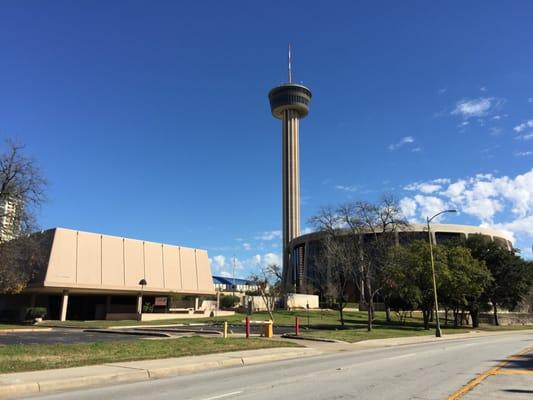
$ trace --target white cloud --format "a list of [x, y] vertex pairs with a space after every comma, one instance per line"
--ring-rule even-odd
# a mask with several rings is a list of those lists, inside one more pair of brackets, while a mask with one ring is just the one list
[[246, 242], [243, 242], [242, 245], [244, 250], [248, 251], [251, 250], [251, 244]]
[[219, 268], [223, 268], [225, 265], [225, 260], [226, 260], [225, 256], [221, 255], [216, 255], [218, 256], [214, 256], [213, 259], [215, 266]]
[[221, 271], [219, 274], [220, 276], [228, 278], [232, 277], [232, 274], [230, 272], [226, 271]]
[[400, 206], [407, 218], [422, 220], [427, 216], [448, 208], [454, 208], [466, 215], [477, 218], [483, 226], [489, 226], [507, 232], [510, 237], [520, 238], [533, 236], [533, 169], [527, 172], [513, 177], [504, 176], [498, 177], [491, 174], [478, 174], [473, 177], [460, 179], [453, 182], [441, 183], [442, 189], [432, 192], [430, 197], [422, 192], [422, 188], [434, 185], [436, 181], [418, 182], [405, 186], [410, 190], [419, 191], [419, 194], [401, 199]]
[[531, 98], [528, 98], [528, 102], [531, 103], [533, 103], [533, 97], [529, 97]]
[[404, 189], [410, 191], [419, 191], [425, 194], [433, 193], [441, 189], [443, 184], [449, 183], [448, 179], [439, 178], [428, 182], [416, 182], [405, 186]]
[[480, 91], [485, 92], [487, 91], [487, 88], [485, 86], [481, 86], [483, 87], [480, 87]]
[[415, 195], [414, 198], [418, 206], [420, 216], [431, 216], [447, 208], [449, 208], [445, 202], [440, 198], [433, 196]]
[[261, 259], [261, 260], [264, 265], [268, 265], [275, 264], [279, 265], [281, 264], [281, 260], [279, 255], [275, 253], [268, 253], [264, 255], [263, 255]]
[[335, 189], [347, 192], [352, 192], [352, 193], [357, 191], [358, 189], [358, 187], [356, 186], [349, 186], [337, 185], [336, 184]]
[[522, 135], [516, 137], [516, 139], [528, 141], [533, 139], [533, 132], [531, 133], [530, 133]]
[[519, 133], [529, 128], [533, 128], [533, 119], [530, 119], [518, 125], [513, 128], [515, 131]]
[[503, 104], [503, 99], [499, 99], [492, 97], [482, 97], [475, 99], [463, 99], [457, 102], [454, 108], [451, 113], [453, 115], [457, 115], [461, 116], [466, 119], [474, 117], [481, 117], [486, 116], [490, 112]]
[[407, 137], [403, 137], [398, 143], [388, 145], [388, 149], [391, 151], [393, 151], [407, 144], [411, 144], [415, 141], [414, 137], [410, 136], [405, 136]]
[[438, 94], [443, 94], [447, 92], [447, 88], [442, 88], [438, 90]]
[[314, 232], [316, 231], [311, 227], [305, 227], [302, 231], [301, 233], [302, 235], [307, 234]]
[[402, 212], [405, 217], [409, 219], [415, 217], [417, 208], [417, 203], [414, 199], [407, 197], [405, 197], [400, 200], [399, 205]]
[[271, 231], [264, 232], [259, 236], [255, 239], [268, 241], [281, 238], [281, 231], [279, 230], [273, 230]]
[[414, 148], [410, 151], [415, 152], [421, 152], [422, 150], [422, 148], [421, 147], [418, 147]]
[[516, 151], [515, 156], [520, 157], [525, 157], [533, 155], [533, 151], [525, 151], [521, 152], [517, 152]]

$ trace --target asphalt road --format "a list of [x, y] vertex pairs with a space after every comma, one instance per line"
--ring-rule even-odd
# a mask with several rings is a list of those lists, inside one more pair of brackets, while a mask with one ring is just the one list
[[415, 345], [327, 354], [315, 357], [240, 368], [217, 370], [179, 377], [138, 383], [91, 389], [39, 397], [41, 399], [130, 399], [178, 399], [182, 400], [249, 399], [257, 400], [276, 399], [325, 399], [445, 399], [476, 376], [494, 366], [507, 357], [533, 344], [533, 333], [511, 334]]
[[85, 332], [75, 329], [54, 329], [50, 331], [36, 332], [13, 332], [0, 334], [0, 345], [27, 344], [46, 344], [69, 343], [85, 343], [116, 340], [134, 340], [149, 336], [118, 334], [111, 334], [92, 332]]

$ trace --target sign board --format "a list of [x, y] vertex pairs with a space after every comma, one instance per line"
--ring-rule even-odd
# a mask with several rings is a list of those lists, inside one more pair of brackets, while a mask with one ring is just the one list
[[167, 306], [167, 297], [155, 297], [155, 306]]

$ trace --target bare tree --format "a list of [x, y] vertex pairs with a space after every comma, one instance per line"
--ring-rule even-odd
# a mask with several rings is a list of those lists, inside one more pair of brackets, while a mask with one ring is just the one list
[[335, 209], [330, 207], [321, 209], [317, 215], [309, 221], [318, 229], [326, 234], [323, 251], [329, 273], [331, 281], [336, 289], [337, 298], [340, 303], [342, 320], [342, 306], [345, 302], [344, 297], [349, 283], [355, 285], [368, 307], [367, 329], [371, 331], [374, 314], [374, 298], [381, 289], [384, 283], [383, 274], [388, 261], [390, 249], [397, 244], [397, 231], [406, 229], [408, 225], [403, 218], [396, 201], [391, 196], [384, 196], [382, 200], [376, 204], [360, 201], [344, 204]]
[[6, 144], [6, 150], [0, 154], [0, 279], [0, 292], [9, 293], [16, 293], [22, 291], [33, 276], [37, 263], [41, 260], [40, 249], [41, 236], [37, 235], [27, 236], [36, 230], [36, 218], [35, 213], [45, 200], [44, 190], [46, 186], [46, 182], [34, 160], [23, 153], [24, 147], [7, 139]]
[[374, 314], [374, 299], [376, 295], [382, 288], [385, 281], [384, 272], [389, 261], [390, 249], [397, 244], [397, 232], [408, 228], [408, 223], [403, 217], [398, 205], [394, 198], [390, 196], [384, 196], [379, 203], [375, 204], [367, 202], [357, 202], [340, 208], [339, 210], [345, 223], [353, 236], [353, 242], [357, 241], [359, 248], [359, 254], [355, 261], [359, 261], [358, 266], [354, 271], [356, 282], [360, 282], [364, 290], [364, 295], [367, 305], [368, 318], [367, 323], [368, 331], [372, 330], [372, 325]]
[[355, 248], [342, 229], [342, 219], [337, 210], [330, 207], [323, 207], [318, 214], [310, 219], [310, 223], [325, 234], [325, 238], [322, 242], [318, 258], [316, 261], [316, 274], [320, 281], [319, 284], [324, 291], [323, 294], [333, 297], [337, 304], [341, 325], [344, 326], [344, 309], [348, 300], [348, 293], [353, 276]]
[[259, 271], [251, 276], [249, 280], [257, 286], [262, 299], [266, 307], [271, 320], [274, 321], [274, 317], [273, 313], [275, 309], [276, 302], [281, 293], [282, 270], [279, 265], [273, 263], [265, 266], [260, 266]]
[[40, 169], [32, 158], [24, 154], [24, 146], [17, 144], [11, 140], [6, 140], [6, 149], [4, 153], [0, 154], [0, 204], [8, 204], [12, 206], [12, 210], [8, 216], [5, 210], [1, 215], [9, 220], [8, 223], [1, 223], [0, 226], [1, 231], [0, 240], [4, 237], [15, 234], [15, 236], [28, 234], [34, 231], [36, 226], [35, 212], [42, 205], [45, 200], [44, 190], [46, 186], [46, 181], [42, 175]]

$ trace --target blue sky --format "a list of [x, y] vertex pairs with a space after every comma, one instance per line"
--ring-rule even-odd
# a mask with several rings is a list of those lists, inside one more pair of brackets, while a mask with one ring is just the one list
[[309, 85], [314, 95], [309, 116], [301, 124], [301, 158], [302, 226], [320, 207], [355, 199], [377, 200], [383, 193], [394, 193], [410, 219], [416, 220], [447, 206], [457, 207], [461, 213], [444, 218], [443, 222], [494, 226], [510, 233], [525, 256], [530, 258], [533, 233], [533, 44], [531, 37], [532, 2], [516, 0], [511, 7], [500, 1], [444, 2], [299, 2], [141, 1], [75, 2], [3, 1], [0, 5], [0, 137], [12, 137], [25, 144], [49, 180], [48, 201], [38, 215], [42, 228], [60, 226], [209, 249], [215, 273], [231, 273], [230, 259], [235, 255], [240, 275], [245, 276], [259, 264], [280, 258], [281, 193], [280, 122], [271, 117], [267, 97], [269, 88], [285, 81], [287, 43], [293, 44], [293, 80]]

